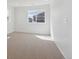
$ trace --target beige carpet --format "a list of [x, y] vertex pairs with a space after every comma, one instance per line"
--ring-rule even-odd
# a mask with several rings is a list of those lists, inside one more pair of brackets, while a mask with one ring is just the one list
[[8, 37], [7, 46], [7, 59], [64, 59], [63, 55], [61, 54], [59, 50], [56, 46], [53, 41], [49, 40], [49, 37], [47, 41], [47, 38], [46, 40], [44, 39], [45, 37], [40, 38], [33, 34], [19, 33], [15, 32], [17, 33], [13, 33], [7, 36], [11, 37], [9, 39]]

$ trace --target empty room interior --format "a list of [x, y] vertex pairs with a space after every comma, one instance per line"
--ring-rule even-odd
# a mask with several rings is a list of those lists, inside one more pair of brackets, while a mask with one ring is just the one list
[[72, 0], [7, 0], [7, 59], [72, 59]]

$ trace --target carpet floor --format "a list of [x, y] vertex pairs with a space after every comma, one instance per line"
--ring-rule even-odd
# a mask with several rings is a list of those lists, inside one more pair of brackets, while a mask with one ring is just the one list
[[53, 41], [46, 35], [41, 35], [43, 36], [34, 34], [29, 34], [16, 32], [14, 33], [12, 33], [7, 36], [11, 37], [7, 39], [7, 59], [64, 59], [63, 55], [61, 53], [54, 42], [55, 41]]

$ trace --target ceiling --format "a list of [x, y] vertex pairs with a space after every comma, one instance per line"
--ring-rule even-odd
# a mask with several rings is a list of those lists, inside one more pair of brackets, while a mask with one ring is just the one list
[[38, 5], [49, 4], [51, 0], [7, 0], [8, 7], [9, 6], [32, 6], [30, 5], [34, 6], [32, 5]]
[[29, 2], [40, 1], [50, 1], [48, 0], [9, 0], [7, 1], [14, 2], [21, 2], [19, 1], [24, 2], [22, 1]]

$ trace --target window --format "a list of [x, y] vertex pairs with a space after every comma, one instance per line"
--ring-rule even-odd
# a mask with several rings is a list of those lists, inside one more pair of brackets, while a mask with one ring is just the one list
[[45, 12], [44, 11], [34, 10], [29, 10], [28, 13], [28, 22], [30, 23], [34, 23], [32, 22], [37, 23], [45, 23]]

